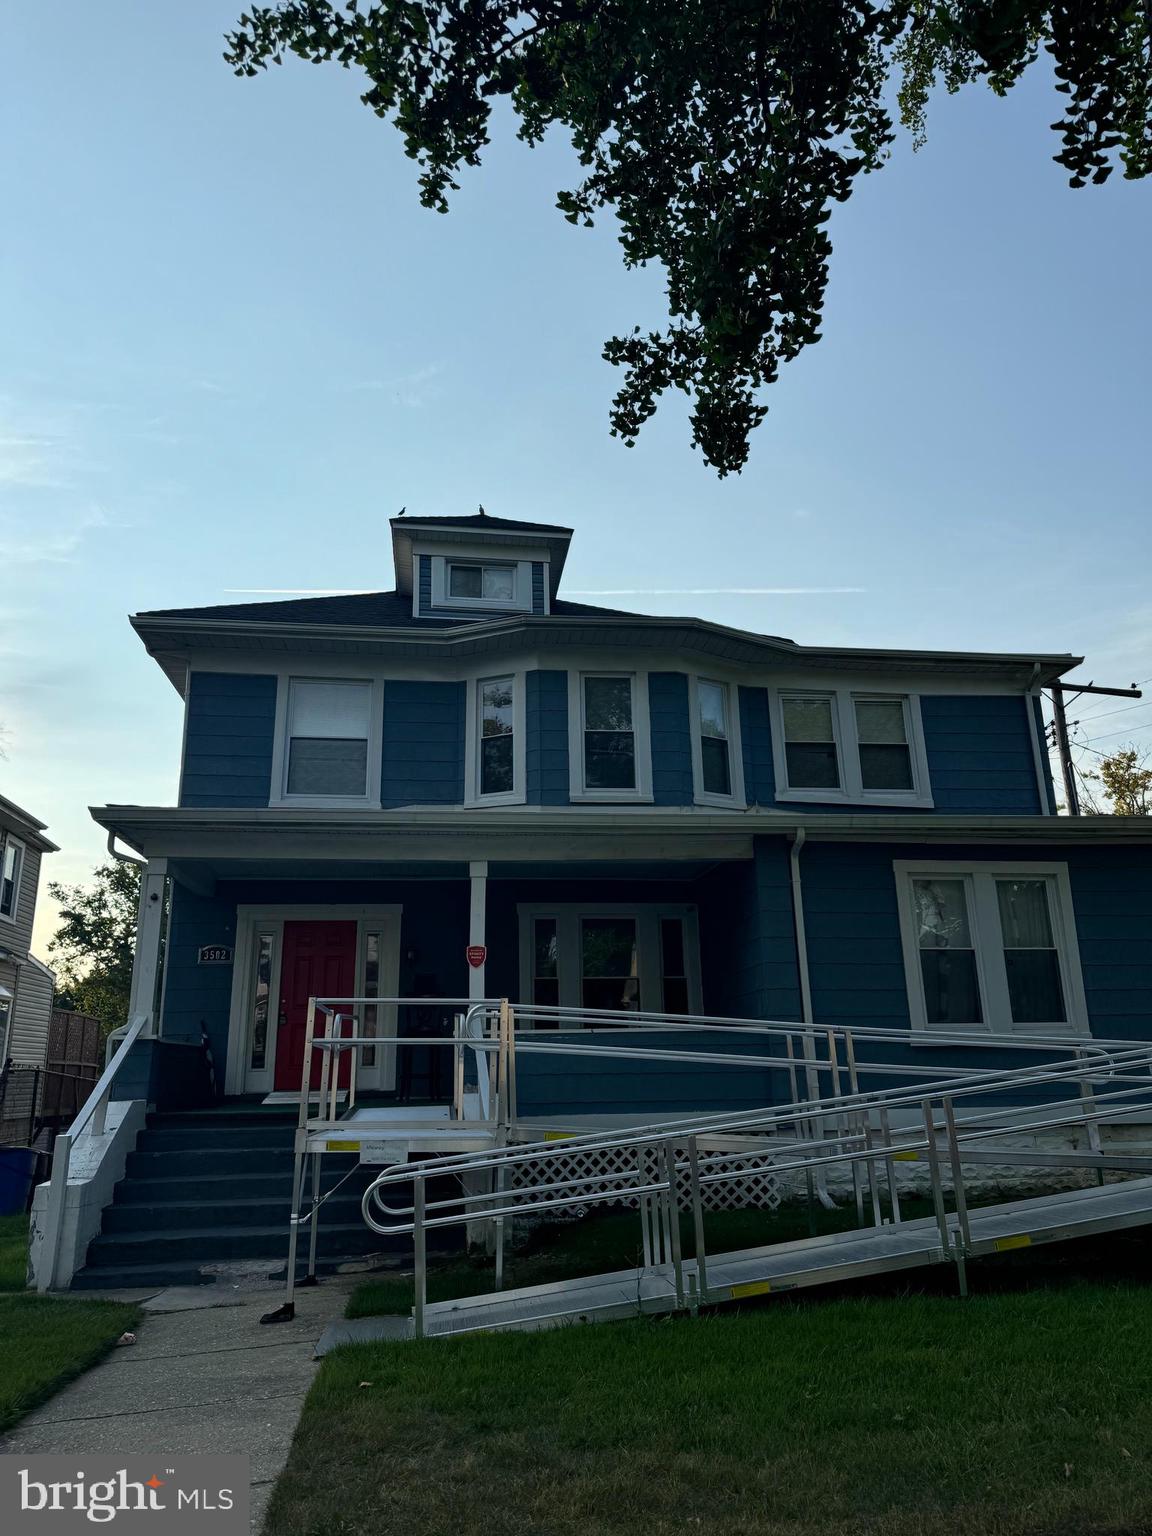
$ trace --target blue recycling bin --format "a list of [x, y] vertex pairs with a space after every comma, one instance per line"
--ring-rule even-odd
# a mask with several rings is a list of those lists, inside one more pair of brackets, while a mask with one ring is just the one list
[[26, 1147], [4, 1146], [0, 1148], [0, 1215], [17, 1214], [26, 1211], [37, 1162], [37, 1153], [32, 1149]]

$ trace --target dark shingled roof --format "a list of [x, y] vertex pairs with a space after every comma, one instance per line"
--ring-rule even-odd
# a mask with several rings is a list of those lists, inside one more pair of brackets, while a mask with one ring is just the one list
[[[439, 627], [482, 621], [473, 616], [458, 618], [444, 616], [417, 618], [412, 613], [411, 594], [390, 591], [202, 607], [146, 611], [136, 616], [145, 619], [151, 618], [335, 625], [387, 628], [402, 627]], [[587, 616], [638, 617], [625, 611], [598, 607], [557, 599], [551, 605], [552, 616]], [[494, 613], [491, 618], [528, 616]]]
[[411, 515], [391, 519], [391, 524], [403, 523], [407, 525], [430, 525], [498, 531], [527, 532], [543, 534], [572, 534], [573, 530], [569, 527], [494, 517], [483, 513], [461, 516], [424, 516]]

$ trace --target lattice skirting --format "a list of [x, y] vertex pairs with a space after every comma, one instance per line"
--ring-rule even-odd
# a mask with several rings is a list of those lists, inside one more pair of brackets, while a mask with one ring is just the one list
[[[506, 1173], [506, 1188], [518, 1190], [526, 1209], [533, 1203], [533, 1187], [581, 1177], [597, 1177], [638, 1169], [636, 1149], [601, 1149], [584, 1151], [575, 1149], [570, 1153], [558, 1153], [545, 1158], [510, 1163]], [[769, 1154], [750, 1154], [727, 1158], [714, 1170], [739, 1171], [741, 1176], [721, 1183], [702, 1184], [702, 1204], [706, 1210], [761, 1209], [775, 1210], [790, 1192], [788, 1177], [778, 1178], [773, 1168], [774, 1158]], [[618, 1206], [636, 1208], [640, 1200], [621, 1182], [620, 1198], [572, 1208], [572, 1215]], [[643, 1149], [643, 1182], [656, 1181], [658, 1158], [654, 1149]], [[690, 1201], [686, 1171], [681, 1172], [680, 1204], [686, 1210]], [[699, 1152], [702, 1177], [710, 1171], [708, 1152]], [[687, 1154], [686, 1148], [677, 1148], [678, 1163], [684, 1164]], [[549, 1199], [555, 1196], [541, 1192], [537, 1199]], [[563, 1218], [563, 1211], [549, 1213]]]

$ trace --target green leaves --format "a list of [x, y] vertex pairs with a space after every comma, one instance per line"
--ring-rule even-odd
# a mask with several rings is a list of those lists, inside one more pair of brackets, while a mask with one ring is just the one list
[[831, 245], [825, 229], [833, 204], [848, 199], [859, 175], [881, 168], [895, 131], [884, 101], [891, 72], [900, 74], [899, 113], [918, 144], [924, 139], [927, 102], [938, 81], [950, 92], [980, 78], [1003, 94], [1046, 47], [1068, 98], [1057, 159], [1069, 169], [1073, 186], [1103, 182], [1119, 160], [1130, 179], [1152, 170], [1152, 42], [1143, 3], [1081, 0], [1053, 7], [1025, 0], [678, 0], [365, 0], [289, 0], [242, 15], [224, 56], [238, 74], [250, 77], [285, 55], [361, 69], [367, 78], [364, 103], [397, 126], [418, 168], [421, 201], [445, 211], [460, 166], [479, 164], [494, 98], [507, 97], [520, 120], [519, 136], [534, 145], [553, 124], [566, 127], [586, 176], [576, 188], [560, 192], [556, 205], [569, 223], [588, 227], [602, 207], [615, 212], [626, 265], [661, 264], [666, 275], [669, 323], [664, 332], [610, 338], [602, 354], [625, 374], [609, 413], [612, 432], [630, 445], [666, 390], [679, 389], [692, 399], [693, 442], [721, 475], [744, 467], [750, 434], [767, 413], [758, 393], [777, 379], [780, 366], [818, 338]]

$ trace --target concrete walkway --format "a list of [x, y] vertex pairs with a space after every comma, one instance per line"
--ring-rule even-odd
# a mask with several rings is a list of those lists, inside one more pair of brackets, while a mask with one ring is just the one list
[[259, 1317], [279, 1304], [283, 1290], [213, 1287], [171, 1288], [158, 1292], [109, 1292], [111, 1298], [138, 1302], [144, 1310], [135, 1345], [118, 1347], [100, 1364], [22, 1420], [0, 1443], [0, 1453], [244, 1453], [251, 1458], [253, 1531], [259, 1529], [274, 1481], [284, 1465], [304, 1399], [316, 1372], [316, 1346], [327, 1325], [342, 1316], [347, 1294], [363, 1276], [327, 1279], [320, 1287], [297, 1292], [294, 1322], [261, 1327]]

